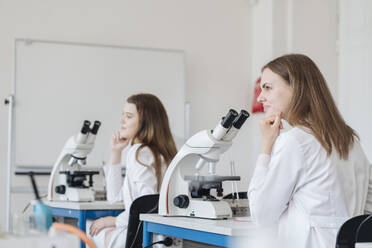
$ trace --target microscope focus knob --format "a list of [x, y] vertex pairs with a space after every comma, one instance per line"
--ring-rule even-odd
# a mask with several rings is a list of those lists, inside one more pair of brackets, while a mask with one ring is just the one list
[[63, 194], [65, 194], [66, 190], [66, 186], [64, 185], [59, 185], [55, 187], [55, 189], [56, 193]]
[[189, 199], [187, 195], [180, 195], [176, 197], [173, 200], [174, 205], [180, 208], [187, 208], [189, 204]]

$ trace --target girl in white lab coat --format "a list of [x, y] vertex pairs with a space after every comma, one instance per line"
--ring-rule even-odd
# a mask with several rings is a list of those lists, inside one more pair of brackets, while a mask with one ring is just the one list
[[[123, 112], [120, 120], [121, 128], [113, 135], [111, 143], [111, 160], [110, 164], [104, 167], [107, 192], [107, 198], [109, 202], [114, 202], [123, 200], [126, 209], [123, 213], [116, 217], [108, 217], [100, 218], [94, 221], [89, 228], [89, 232], [98, 247], [125, 247], [127, 226], [128, 224], [129, 210], [133, 201], [137, 198], [144, 195], [157, 193], [160, 188], [163, 175], [170, 162], [177, 152], [176, 147], [170, 129], [166, 111], [160, 100], [156, 96], [149, 94], [138, 94], [128, 98], [124, 106]], [[121, 173], [121, 169], [120, 162], [126, 160], [126, 176], [123, 183]], [[122, 157], [122, 150], [130, 144], [129, 150], [125, 158]]]
[[[311, 248], [326, 248], [335, 247], [336, 237], [337, 232], [342, 223], [350, 217], [372, 211], [371, 176], [372, 171], [364, 153], [360, 146], [359, 139], [354, 130], [345, 123], [336, 106], [323, 76], [313, 61], [306, 56], [298, 54], [290, 54], [275, 59], [264, 66], [262, 70], [261, 87], [262, 91], [258, 98], [259, 102], [263, 103], [266, 114], [260, 122], [261, 136], [261, 153], [258, 158], [253, 176], [251, 180], [248, 192], [251, 214], [253, 218], [259, 226], [277, 226], [279, 235], [282, 239], [282, 247]], [[287, 132], [280, 133], [282, 126], [282, 120], [286, 120], [293, 128]]]

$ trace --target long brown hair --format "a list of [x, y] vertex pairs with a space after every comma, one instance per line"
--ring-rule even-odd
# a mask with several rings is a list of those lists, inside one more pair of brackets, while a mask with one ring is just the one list
[[162, 163], [161, 158], [163, 157], [167, 167], [177, 152], [177, 149], [171, 133], [168, 117], [165, 108], [159, 99], [155, 96], [151, 94], [138, 94], [130, 96], [126, 101], [135, 105], [139, 116], [139, 128], [133, 140], [138, 140], [141, 145], [136, 153], [136, 160], [144, 166], [151, 166], [142, 163], [138, 158], [139, 153], [144, 147], [148, 147], [151, 151], [154, 157], [154, 166], [158, 183], [157, 188], [159, 192], [162, 180], [162, 174], [161, 167]]
[[354, 130], [346, 124], [339, 111], [336, 106], [325, 80], [322, 74], [314, 62], [307, 56], [300, 54], [289, 54], [274, 59], [263, 67], [262, 71], [267, 68], [279, 75], [293, 88], [293, 95], [290, 104], [287, 120], [290, 125], [295, 126], [303, 126], [311, 130], [314, 135], [327, 152], [328, 156], [332, 153], [332, 149], [335, 148], [337, 152], [342, 159], [348, 159], [349, 151], [358, 136]]

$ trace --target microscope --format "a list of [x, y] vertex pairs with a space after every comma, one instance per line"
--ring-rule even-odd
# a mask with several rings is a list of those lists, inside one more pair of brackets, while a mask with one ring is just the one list
[[[85, 171], [81, 170], [81, 166], [86, 164], [87, 155], [92, 151], [97, 133], [101, 124], [99, 121], [95, 121], [92, 128], [90, 128], [90, 121], [85, 120], [81, 131], [76, 135], [69, 138], [65, 144], [63, 149], [53, 167], [48, 185], [48, 201], [64, 201], [85, 202], [94, 201], [95, 195], [92, 188], [93, 184], [93, 175], [99, 174], [99, 171]], [[88, 186], [86, 183], [87, 175], [89, 178]]]
[[[170, 164], [164, 176], [160, 191], [159, 202], [159, 215], [168, 216], [183, 216], [213, 219], [224, 219], [232, 217], [232, 211], [228, 202], [217, 198], [223, 196], [222, 181], [236, 181], [240, 180], [240, 176], [220, 176], [216, 175], [216, 165], [219, 160], [221, 155], [232, 145], [232, 141], [235, 137], [246, 120], [249, 116], [248, 112], [243, 110], [238, 114], [235, 110], [231, 109], [222, 120], [213, 130], [204, 130], [197, 133], [187, 140], [176, 155]], [[201, 170], [207, 163], [208, 167], [208, 175], [202, 175]], [[217, 197], [211, 195], [211, 189], [215, 189], [217, 193]]]

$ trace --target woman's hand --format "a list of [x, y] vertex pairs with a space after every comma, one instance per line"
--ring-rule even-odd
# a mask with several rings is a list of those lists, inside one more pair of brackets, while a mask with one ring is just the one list
[[281, 117], [281, 113], [277, 113], [275, 114], [271, 114], [267, 115], [262, 119], [260, 120], [259, 124], [261, 132], [262, 137], [261, 140], [261, 153], [267, 154], [270, 155], [272, 150], [272, 148], [276, 140], [280, 133], [280, 129], [282, 129]]
[[129, 140], [125, 138], [121, 138], [120, 136], [120, 132], [118, 131], [112, 136], [111, 143], [111, 150], [113, 151], [117, 151], [122, 152], [123, 149], [128, 145], [129, 141]]
[[115, 226], [116, 217], [109, 216], [107, 217], [100, 218], [95, 220], [90, 227], [89, 234], [92, 236], [98, 235], [101, 230], [108, 227], [115, 227], [116, 225]]
[[123, 138], [120, 137], [120, 132], [118, 131], [112, 136], [111, 143], [111, 164], [119, 164], [121, 161], [121, 154], [124, 148], [127, 147], [128, 143], [129, 143], [129, 139]]

